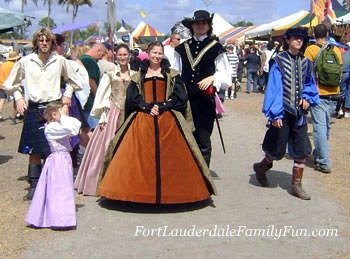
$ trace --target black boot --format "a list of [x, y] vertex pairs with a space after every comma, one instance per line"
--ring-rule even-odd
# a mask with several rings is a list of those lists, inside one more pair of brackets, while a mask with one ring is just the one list
[[210, 133], [206, 131], [202, 130], [197, 130], [194, 132], [194, 136], [196, 140], [196, 141], [201, 152], [208, 167], [209, 169], [210, 164], [212, 148], [211, 144]]
[[41, 172], [41, 165], [31, 164], [29, 164], [28, 169], [28, 181], [30, 185], [30, 187], [28, 193], [24, 198], [31, 201], [34, 195], [35, 189], [37, 185]]
[[267, 160], [266, 157], [262, 160], [262, 161], [253, 165], [253, 168], [256, 174], [257, 181], [264, 187], [268, 187], [269, 185], [268, 180], [267, 182], [266, 172], [273, 167], [273, 163]]
[[304, 168], [297, 167], [293, 167], [292, 183], [292, 187], [291, 191], [292, 195], [304, 200], [310, 200], [311, 198], [311, 196], [305, 192], [302, 188], [302, 186], [301, 182], [304, 169]]

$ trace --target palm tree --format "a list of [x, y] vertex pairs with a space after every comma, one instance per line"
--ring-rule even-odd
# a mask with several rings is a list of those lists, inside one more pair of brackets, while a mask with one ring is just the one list
[[72, 23], [74, 23], [76, 16], [77, 16], [79, 7], [83, 5], [87, 5], [90, 7], [92, 7], [92, 1], [90, 0], [58, 0], [58, 4], [63, 6], [66, 5], [67, 7], [67, 13], [69, 12], [69, 8], [71, 5], [73, 9], [72, 12]]
[[[22, 0], [21, 3], [21, 11], [23, 14], [24, 10], [24, 6], [28, 4], [27, 0]], [[39, 0], [32, 0], [37, 6], [38, 1]], [[9, 3], [13, 1], [11, 0], [5, 0], [5, 2]]]
[[47, 14], [48, 22], [48, 26], [50, 29], [51, 25], [50, 23], [51, 17], [51, 6], [53, 2], [53, 0], [44, 0], [44, 7], [47, 3], [48, 7], [48, 16]]
[[[66, 10], [68, 14], [69, 10], [69, 8], [71, 5], [73, 9], [72, 12], [72, 22], [73, 24], [78, 13], [79, 7], [83, 5], [87, 5], [90, 7], [92, 7], [92, 1], [90, 0], [58, 0], [58, 4], [63, 6], [65, 5], [67, 6]], [[71, 31], [71, 37], [70, 41], [71, 45], [73, 43], [73, 39], [74, 31]]]

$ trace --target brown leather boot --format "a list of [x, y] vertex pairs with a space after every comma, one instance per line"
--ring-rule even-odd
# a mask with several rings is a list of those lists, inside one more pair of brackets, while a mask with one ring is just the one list
[[291, 191], [292, 195], [304, 200], [310, 200], [311, 198], [311, 196], [305, 192], [302, 188], [302, 186], [301, 182], [304, 169], [305, 168], [293, 167], [292, 183], [292, 187]]
[[265, 157], [261, 162], [257, 163], [254, 163], [253, 168], [255, 172], [257, 180], [263, 187], [268, 187], [269, 185], [268, 180], [267, 182], [266, 172], [273, 167], [273, 163], [268, 161]]

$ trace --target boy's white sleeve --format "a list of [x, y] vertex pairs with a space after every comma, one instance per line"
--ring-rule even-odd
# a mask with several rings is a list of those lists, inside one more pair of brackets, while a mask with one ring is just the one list
[[214, 74], [214, 80], [213, 84], [216, 88], [218, 92], [221, 89], [226, 90], [231, 86], [232, 82], [231, 76], [233, 72], [232, 68], [229, 63], [226, 53], [221, 53], [215, 60], [215, 65], [216, 71]]

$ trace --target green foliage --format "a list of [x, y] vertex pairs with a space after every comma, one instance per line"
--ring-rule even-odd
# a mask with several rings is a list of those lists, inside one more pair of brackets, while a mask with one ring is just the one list
[[99, 33], [99, 28], [96, 26], [92, 26], [88, 27], [84, 30], [79, 30], [75, 31], [73, 39], [73, 41], [84, 41], [89, 37], [93, 35], [98, 35]]
[[52, 29], [56, 28], [57, 26], [53, 19], [52, 18], [44, 17], [40, 20], [39, 21], [38, 25], [41, 27], [44, 27]]
[[236, 22], [238, 23], [232, 23], [231, 22], [232, 26], [237, 27], [243, 27], [252, 26], [253, 24], [253, 23], [249, 21], [242, 20], [240, 21]]
[[[118, 31], [122, 25], [121, 22], [117, 21], [115, 24], [115, 31]], [[103, 30], [107, 35], [108, 30], [108, 26], [109, 26], [107, 22], [106, 21], [103, 25]], [[125, 29], [130, 31], [130, 32], [134, 30], [133, 27], [127, 24], [125, 25]]]
[[79, 7], [85, 5], [89, 5], [87, 6], [92, 7], [92, 1], [90, 0], [58, 0], [58, 4], [64, 6], [66, 5], [66, 9], [67, 13], [69, 12], [69, 8], [72, 7], [72, 21], [74, 22], [75, 19], [78, 13]]

